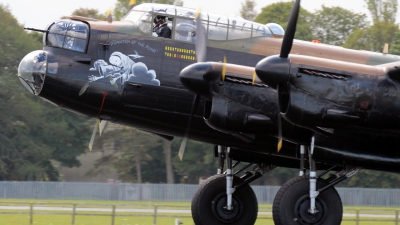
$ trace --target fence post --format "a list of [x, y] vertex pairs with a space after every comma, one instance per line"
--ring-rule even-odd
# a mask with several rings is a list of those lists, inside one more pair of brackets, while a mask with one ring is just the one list
[[112, 205], [112, 218], [111, 225], [114, 225], [115, 219], [115, 212], [116, 206], [114, 205]]
[[74, 225], [75, 219], [76, 205], [76, 203], [73, 203], [72, 216], [71, 225]]
[[399, 210], [396, 210], [396, 216], [395, 221], [395, 225], [399, 225]]
[[157, 205], [153, 206], [155, 207], [154, 210], [154, 214], [153, 225], [156, 225], [157, 215], [157, 210], [158, 206]]
[[356, 210], [356, 225], [359, 225], [359, 210]]
[[30, 218], [29, 216], [30, 220], [29, 224], [33, 224], [33, 202], [31, 202], [30, 205]]

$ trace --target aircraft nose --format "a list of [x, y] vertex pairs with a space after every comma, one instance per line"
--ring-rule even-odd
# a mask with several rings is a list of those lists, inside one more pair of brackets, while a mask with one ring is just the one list
[[47, 53], [42, 50], [36, 50], [26, 55], [21, 61], [18, 68], [18, 76], [21, 82], [25, 87], [28, 91], [35, 95], [39, 95], [43, 87], [46, 73], [47, 69]]

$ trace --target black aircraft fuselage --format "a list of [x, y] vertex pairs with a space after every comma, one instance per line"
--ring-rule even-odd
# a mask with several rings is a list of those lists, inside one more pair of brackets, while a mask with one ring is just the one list
[[[182, 85], [179, 75], [184, 68], [195, 69], [199, 74], [190, 70], [189, 79], [196, 79], [203, 76], [202, 69], [212, 70], [213, 78], [208, 89], [199, 93], [202, 97], [199, 106], [195, 112], [190, 129], [189, 138], [195, 140], [233, 148], [232, 154], [233, 158], [251, 162], [266, 162], [289, 167], [298, 167], [297, 144], [309, 142], [312, 132], [283, 121], [283, 134], [285, 141], [280, 152], [276, 152], [277, 134], [277, 92], [254, 77], [254, 66], [268, 54], [273, 54], [280, 50], [281, 33], [267, 32], [268, 27], [259, 24], [242, 22], [242, 28], [237, 28], [241, 21], [235, 23], [235, 27], [230, 23], [211, 16], [202, 21], [207, 28], [207, 61], [221, 62], [225, 56], [230, 64], [200, 64], [201, 69], [196, 69], [196, 52], [194, 43], [193, 24], [184, 21], [192, 21], [194, 15], [183, 16], [175, 11], [172, 22], [173, 34], [172, 39], [154, 37], [151, 30], [152, 19], [158, 10], [144, 10], [147, 6], [166, 7], [166, 5], [144, 4], [146, 7], [136, 6], [123, 21], [108, 22], [79, 17], [73, 17], [50, 24], [45, 33], [43, 50], [36, 51], [29, 54], [21, 61], [19, 68], [19, 79], [29, 91], [59, 106], [83, 115], [135, 127], [152, 133], [174, 137], [182, 137], [185, 132], [195, 95]], [[297, 41], [293, 49], [300, 54], [325, 57], [333, 59], [352, 60], [356, 63], [371, 64], [386, 63], [396, 61], [398, 57], [357, 51], [305, 42]], [[226, 66], [226, 77], [221, 81], [221, 71]], [[193, 80], [192, 84], [203, 85], [203, 78], [198, 82]], [[245, 39], [241, 35], [248, 35]]]

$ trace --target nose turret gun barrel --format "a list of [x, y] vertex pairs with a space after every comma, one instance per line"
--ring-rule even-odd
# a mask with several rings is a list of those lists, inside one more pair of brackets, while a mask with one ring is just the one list
[[33, 28], [26, 27], [23, 29], [28, 30], [44, 33], [48, 33], [48, 30], [45, 30]]

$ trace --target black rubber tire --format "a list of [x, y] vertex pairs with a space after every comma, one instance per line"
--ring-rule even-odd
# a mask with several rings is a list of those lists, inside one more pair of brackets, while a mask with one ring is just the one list
[[[310, 203], [309, 192], [309, 187], [310, 185], [308, 176], [300, 176], [292, 179], [285, 183], [278, 192], [274, 200], [273, 207], [273, 218], [275, 225], [340, 225], [342, 220], [343, 210], [342, 203], [339, 195], [334, 187], [332, 187], [318, 195], [316, 199], [316, 207], [319, 212], [312, 216], [308, 211]], [[317, 189], [321, 188], [327, 184], [322, 179], [317, 179]]]
[[[239, 225], [250, 225], [254, 224], [257, 218], [258, 210], [258, 203], [254, 192], [250, 186], [246, 185], [237, 190], [233, 193], [232, 202], [234, 207], [232, 213], [222, 208], [226, 205], [226, 175], [216, 175], [209, 178], [202, 183], [197, 190], [192, 200], [191, 210], [193, 219], [196, 225], [222, 225], [226, 224]], [[240, 183], [240, 178], [234, 177], [233, 183], [235, 185]]]

